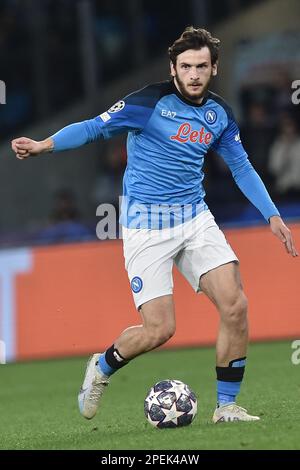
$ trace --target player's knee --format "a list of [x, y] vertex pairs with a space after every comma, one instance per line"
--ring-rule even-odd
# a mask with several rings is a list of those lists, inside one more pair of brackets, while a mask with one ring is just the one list
[[229, 301], [227, 303], [222, 310], [222, 318], [225, 322], [231, 326], [239, 329], [240, 330], [247, 330], [247, 320], [248, 302], [245, 294], [241, 291]]

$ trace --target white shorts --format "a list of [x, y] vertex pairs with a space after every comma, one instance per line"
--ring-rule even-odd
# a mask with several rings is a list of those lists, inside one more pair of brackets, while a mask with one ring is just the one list
[[147, 229], [129, 229], [123, 226], [123, 245], [125, 262], [136, 307], [138, 308], [143, 304], [155, 298], [173, 293], [173, 283], [172, 270], [174, 261], [179, 270], [184, 276], [196, 292], [201, 292], [199, 282], [202, 275], [217, 267], [233, 261], [238, 262], [238, 259], [223, 234], [210, 211], [206, 210], [187, 222], [172, 229], [153, 230]]

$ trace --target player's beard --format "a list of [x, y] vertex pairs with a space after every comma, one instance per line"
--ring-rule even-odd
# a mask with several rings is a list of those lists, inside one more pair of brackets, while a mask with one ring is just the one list
[[[204, 87], [201, 87], [199, 93], [195, 94], [191, 94], [188, 89], [188, 85], [185, 85], [183, 81], [179, 78], [177, 72], [174, 78], [175, 79], [179, 89], [180, 93], [187, 99], [192, 102], [194, 102], [199, 103], [202, 98], [203, 98], [205, 94], [208, 89], [211, 79], [212, 75]], [[196, 84], [198, 83], [202, 83], [200, 82], [196, 82]]]

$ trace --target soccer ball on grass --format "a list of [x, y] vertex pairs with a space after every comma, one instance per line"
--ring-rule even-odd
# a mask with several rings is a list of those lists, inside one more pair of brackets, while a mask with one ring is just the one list
[[156, 383], [149, 391], [144, 402], [144, 410], [146, 417], [150, 424], [158, 428], [172, 428], [189, 425], [195, 417], [197, 412], [197, 399], [195, 393], [185, 384], [178, 380], [172, 380], [168, 379]]

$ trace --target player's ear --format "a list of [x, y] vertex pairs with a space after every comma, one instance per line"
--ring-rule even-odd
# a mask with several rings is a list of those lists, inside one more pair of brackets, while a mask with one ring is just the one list
[[176, 71], [174, 65], [172, 61], [170, 61], [170, 72], [173, 78], [174, 77], [176, 76]]
[[212, 75], [215, 76], [217, 75], [218, 63], [217, 61], [213, 66], [212, 64]]

